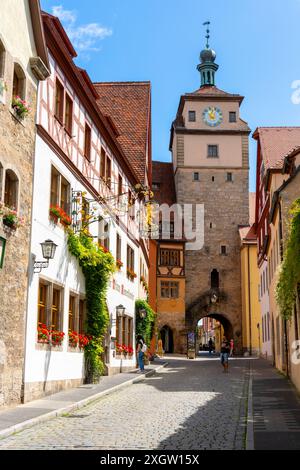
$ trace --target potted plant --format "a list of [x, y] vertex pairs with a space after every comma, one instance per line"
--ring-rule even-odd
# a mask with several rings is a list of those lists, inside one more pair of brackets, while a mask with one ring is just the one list
[[77, 332], [70, 330], [69, 331], [69, 346], [73, 348], [77, 348], [77, 347], [79, 343], [79, 336]]
[[2, 203], [0, 201], [0, 216], [2, 216], [3, 224], [12, 229], [15, 230], [19, 227], [23, 225], [24, 225], [24, 219], [19, 217], [16, 212], [15, 209], [7, 207]]
[[127, 268], [127, 277], [131, 280], [133, 281], [137, 276], [135, 272], [129, 268]]
[[39, 321], [37, 330], [38, 334], [38, 343], [49, 343], [50, 332], [46, 325], [40, 322]]
[[65, 333], [61, 331], [51, 329], [51, 342], [53, 346], [58, 346], [62, 345], [64, 339]]
[[84, 349], [90, 342], [92, 340], [92, 336], [89, 336], [84, 334], [80, 334], [78, 335], [79, 341], [79, 345], [80, 349]]
[[123, 262], [119, 259], [117, 259], [116, 262], [117, 269], [120, 270], [123, 266]]
[[26, 101], [21, 99], [19, 96], [14, 96], [12, 102], [12, 107], [14, 111], [18, 118], [23, 120], [29, 113], [30, 111], [30, 109]]

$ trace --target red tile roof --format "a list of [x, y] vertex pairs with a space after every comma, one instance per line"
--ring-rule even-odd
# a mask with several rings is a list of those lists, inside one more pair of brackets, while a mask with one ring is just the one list
[[261, 127], [256, 129], [253, 135], [254, 138], [260, 141], [261, 152], [264, 163], [266, 169], [280, 169], [282, 168], [285, 156], [293, 149], [300, 144], [300, 127]]
[[231, 94], [224, 91], [220, 89], [215, 86], [203, 86], [194, 92], [185, 94], [188, 95], [199, 95], [211, 97], [221, 97], [236, 98], [239, 100], [243, 100], [243, 97], [237, 94]]
[[165, 203], [171, 205], [176, 203], [176, 195], [174, 177], [173, 168], [173, 164], [168, 162], [152, 161], [152, 180], [153, 184], [159, 184], [159, 189], [157, 190], [153, 187], [154, 197], [155, 201], [161, 204]]
[[116, 133], [116, 137], [133, 169], [138, 176], [141, 182], [145, 183], [146, 168], [147, 160], [149, 154], [149, 170], [151, 173], [151, 87], [150, 82], [103, 82], [99, 83], [93, 83], [99, 97], [97, 103], [102, 113], [110, 118], [114, 125]]

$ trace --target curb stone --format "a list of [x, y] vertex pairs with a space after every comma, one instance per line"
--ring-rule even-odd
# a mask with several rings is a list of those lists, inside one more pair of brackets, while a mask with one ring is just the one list
[[129, 386], [142, 381], [146, 378], [154, 375], [168, 365], [168, 362], [165, 363], [152, 370], [124, 382], [108, 389], [97, 393], [87, 398], [81, 400], [65, 407], [49, 412], [37, 417], [22, 422], [0, 431], [0, 440], [22, 431], [49, 420], [53, 418], [68, 414], [72, 412], [80, 409], [98, 400], [107, 395], [111, 394]]

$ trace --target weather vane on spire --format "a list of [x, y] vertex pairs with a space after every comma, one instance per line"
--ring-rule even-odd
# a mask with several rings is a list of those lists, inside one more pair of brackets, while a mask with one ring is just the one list
[[203, 25], [203, 26], [207, 26], [207, 30], [206, 31], [207, 35], [205, 36], [207, 40], [206, 48], [209, 49], [209, 43], [210, 35], [210, 31], [209, 27], [211, 23], [209, 22], [211, 21], [206, 21], [208, 22], [204, 22]]

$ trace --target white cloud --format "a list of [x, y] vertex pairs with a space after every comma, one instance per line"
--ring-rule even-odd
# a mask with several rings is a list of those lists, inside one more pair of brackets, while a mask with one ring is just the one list
[[110, 28], [104, 27], [97, 23], [91, 23], [84, 25], [76, 26], [77, 18], [77, 12], [72, 10], [65, 10], [62, 5], [57, 5], [52, 8], [52, 13], [60, 19], [64, 26], [69, 37], [75, 48], [78, 52], [99, 51], [100, 49], [98, 46], [98, 41], [102, 40], [107, 37], [112, 35], [112, 31]]

